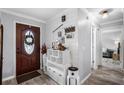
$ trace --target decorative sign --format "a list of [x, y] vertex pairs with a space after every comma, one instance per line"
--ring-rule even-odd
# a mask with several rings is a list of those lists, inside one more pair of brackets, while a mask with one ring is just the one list
[[75, 32], [75, 26], [73, 26], [65, 28], [65, 33]]

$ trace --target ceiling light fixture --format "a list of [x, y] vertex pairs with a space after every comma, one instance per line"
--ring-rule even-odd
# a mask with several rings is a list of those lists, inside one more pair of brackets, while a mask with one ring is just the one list
[[108, 12], [107, 10], [103, 10], [105, 11], [101, 11], [100, 13], [102, 16], [102, 18], [107, 18], [109, 13]]
[[107, 18], [108, 16], [108, 11], [104, 11], [102, 15], [103, 18]]

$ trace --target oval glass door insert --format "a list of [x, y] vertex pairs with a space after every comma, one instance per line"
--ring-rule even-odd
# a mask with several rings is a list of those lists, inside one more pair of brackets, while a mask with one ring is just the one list
[[25, 34], [24, 39], [24, 48], [27, 54], [29, 54], [29, 55], [33, 53], [35, 44], [34, 43], [34, 33], [33, 35], [32, 31], [28, 30]]

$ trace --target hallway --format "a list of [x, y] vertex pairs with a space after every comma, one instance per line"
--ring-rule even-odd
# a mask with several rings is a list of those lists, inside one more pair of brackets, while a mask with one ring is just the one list
[[103, 67], [101, 67], [97, 70], [93, 71], [90, 77], [85, 81], [83, 85], [123, 85], [124, 83], [124, 72], [119, 70], [115, 70]]

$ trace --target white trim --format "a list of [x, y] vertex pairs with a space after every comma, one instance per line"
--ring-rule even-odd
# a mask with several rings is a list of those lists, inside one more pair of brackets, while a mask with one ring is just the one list
[[25, 22], [16, 20], [14, 20], [15, 25], [14, 23], [15, 26], [17, 22], [18, 23], [28, 25], [39, 27], [40, 27], [40, 30], [42, 25], [43, 24], [39, 25], [33, 24], [29, 22]]
[[115, 20], [114, 20], [103, 23], [100, 24], [100, 26], [109, 25], [107, 24], [117, 23], [123, 21], [123, 18]]
[[13, 70], [15, 78], [16, 76], [16, 20], [15, 22], [14, 20], [13, 25], [14, 29], [13, 27], [14, 35], [13, 41], [14, 43], [14, 48], [13, 46], [14, 50], [13, 53], [15, 54], [14, 57], [14, 70], [13, 68], [14, 72]]
[[122, 28], [116, 28], [114, 29], [110, 29], [106, 30], [108, 29], [104, 30], [101, 30], [101, 33], [107, 33], [116, 32], [120, 32], [118, 31], [122, 32]]
[[3, 78], [2, 81], [3, 82], [7, 80], [9, 80], [15, 78], [15, 76], [8, 76], [10, 77]]
[[8, 10], [2, 9], [0, 9], [0, 11], [1, 11], [5, 13], [6, 13], [17, 16], [29, 19], [39, 22], [46, 23], [46, 22], [40, 19], [29, 16], [22, 14], [14, 12]]
[[82, 81], [81, 79], [81, 84], [83, 84], [91, 75], [91, 71]]

